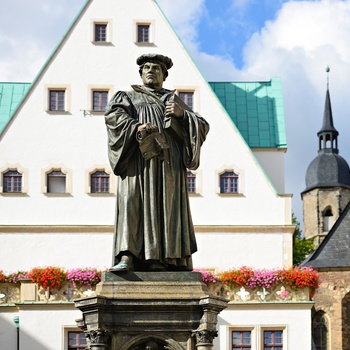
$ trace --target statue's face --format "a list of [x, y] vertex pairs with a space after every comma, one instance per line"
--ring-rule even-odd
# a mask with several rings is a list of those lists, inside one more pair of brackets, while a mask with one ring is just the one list
[[164, 79], [164, 74], [161, 65], [157, 63], [146, 62], [143, 67], [142, 71], [142, 75], [141, 75], [143, 83], [145, 86], [153, 89], [161, 89]]

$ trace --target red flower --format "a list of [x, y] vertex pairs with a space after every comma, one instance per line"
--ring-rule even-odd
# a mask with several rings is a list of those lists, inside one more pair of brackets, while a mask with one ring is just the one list
[[61, 288], [64, 281], [65, 281], [66, 275], [63, 269], [56, 267], [48, 266], [50, 267], [41, 267], [33, 268], [29, 273], [29, 278], [31, 278], [32, 282], [38, 283], [39, 285], [43, 286], [43, 288], [47, 289], [48, 287], [60, 289]]

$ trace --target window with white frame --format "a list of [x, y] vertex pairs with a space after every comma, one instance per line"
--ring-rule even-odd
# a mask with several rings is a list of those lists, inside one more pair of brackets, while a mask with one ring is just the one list
[[97, 42], [107, 42], [107, 24], [105, 23], [95, 23], [94, 28], [94, 41]]
[[104, 171], [99, 171], [99, 170], [92, 173], [90, 179], [91, 193], [109, 193], [110, 189], [110, 175]]
[[60, 170], [53, 170], [46, 174], [47, 178], [47, 193], [66, 193], [66, 174], [64, 173]]
[[3, 184], [3, 192], [6, 193], [21, 193], [22, 191], [22, 174], [16, 170], [8, 170], [2, 174], [3, 178], [2, 180]]
[[232, 349], [247, 350], [251, 350], [251, 331], [249, 330], [235, 330], [231, 332], [232, 338]]
[[233, 194], [238, 193], [238, 176], [235, 172], [231, 171], [226, 171], [220, 175], [220, 193], [231, 194]]
[[283, 330], [264, 330], [263, 332], [264, 346], [264, 350], [283, 350]]
[[68, 345], [67, 350], [73, 350], [82, 349], [86, 349], [87, 345], [87, 344], [84, 332], [78, 331], [69, 331], [68, 334]]
[[179, 91], [179, 96], [182, 101], [183, 101], [192, 111], [194, 107], [194, 92], [192, 91]]
[[92, 93], [92, 110], [96, 112], [103, 112], [108, 102], [108, 91], [104, 90], [93, 90]]
[[150, 43], [150, 24], [137, 24], [137, 42], [140, 43]]
[[52, 111], [65, 111], [65, 90], [63, 89], [50, 89], [49, 92], [49, 110]]

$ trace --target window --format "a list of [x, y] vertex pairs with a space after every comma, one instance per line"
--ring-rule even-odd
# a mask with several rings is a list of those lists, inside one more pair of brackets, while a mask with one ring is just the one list
[[94, 41], [97, 42], [106, 42], [107, 40], [107, 24], [95, 24], [95, 30]]
[[49, 90], [49, 110], [52, 111], [65, 111], [65, 90]]
[[188, 92], [182, 91], [184, 92], [179, 92], [179, 96], [182, 101], [192, 110], [193, 110], [193, 97], [194, 93], [192, 92]]
[[238, 193], [238, 175], [231, 171], [232, 172], [224, 172], [224, 173], [220, 175], [220, 193]]
[[312, 334], [313, 344], [316, 350], [327, 350], [328, 336], [328, 332], [327, 321], [325, 315], [323, 311], [317, 311], [313, 318], [312, 325]]
[[244, 350], [242, 349], [251, 350], [251, 331], [233, 331], [232, 334], [232, 349], [237, 349]]
[[92, 102], [93, 106], [92, 107], [93, 111], [104, 111], [106, 106], [108, 102], [108, 91], [93, 91], [92, 94]]
[[110, 176], [104, 171], [97, 171], [91, 174], [91, 193], [109, 193], [109, 182]]
[[54, 170], [48, 173], [47, 174], [47, 192], [50, 193], [66, 193], [66, 174], [65, 174], [60, 170]]
[[141, 24], [137, 25], [137, 42], [140, 43], [149, 43], [150, 41], [150, 25], [148, 24], [144, 24], [140, 25]]
[[279, 330], [275, 330], [271, 331], [270, 330], [266, 330], [265, 332], [264, 330], [264, 350], [282, 350], [283, 348], [283, 331]]
[[87, 345], [87, 344], [84, 332], [68, 332], [68, 350], [79, 349], [86, 349]]
[[20, 173], [16, 170], [8, 170], [7, 172], [3, 173], [3, 192], [10, 193], [21, 193], [22, 191], [22, 174]]
[[190, 171], [188, 171], [187, 174], [187, 184], [188, 192], [191, 193], [196, 193], [196, 174]]
[[335, 219], [330, 208], [328, 208], [325, 212], [323, 216], [323, 232], [327, 232], [331, 229], [335, 222]]

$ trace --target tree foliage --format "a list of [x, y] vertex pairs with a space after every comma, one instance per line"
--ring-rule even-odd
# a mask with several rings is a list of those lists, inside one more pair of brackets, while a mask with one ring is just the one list
[[303, 261], [304, 261], [307, 256], [315, 250], [314, 244], [312, 239], [305, 239], [302, 234], [302, 230], [300, 228], [300, 223], [297, 219], [293, 212], [292, 217], [292, 223], [296, 226], [294, 234], [293, 247], [293, 265], [298, 265]]

